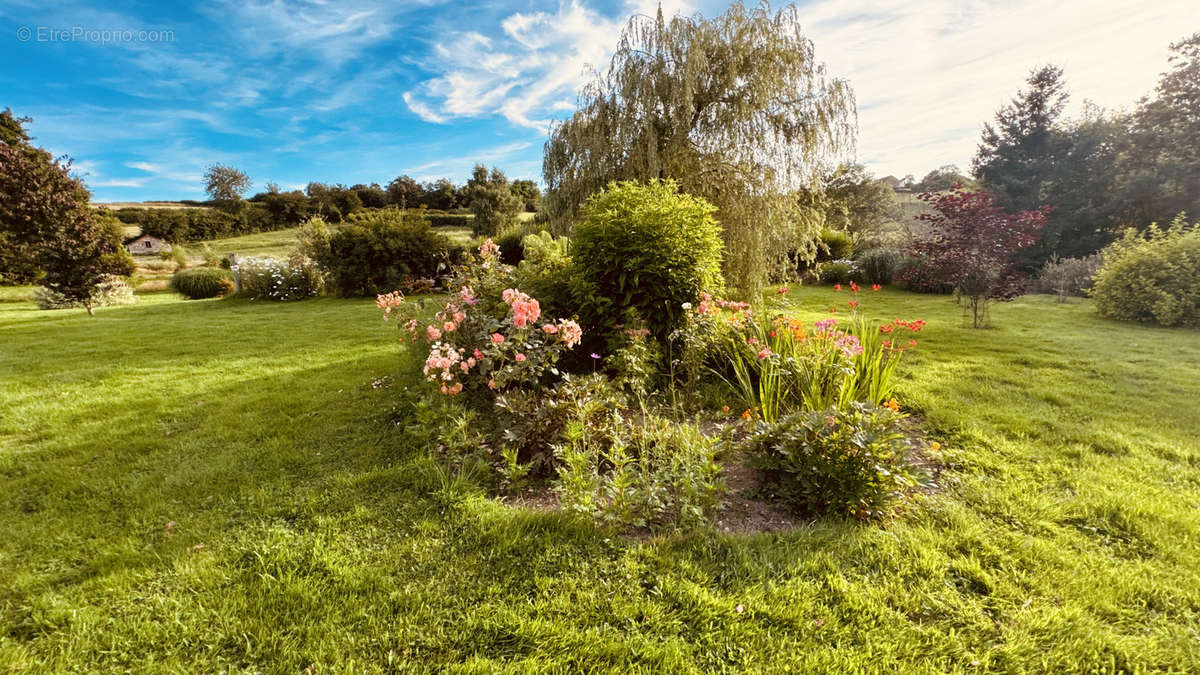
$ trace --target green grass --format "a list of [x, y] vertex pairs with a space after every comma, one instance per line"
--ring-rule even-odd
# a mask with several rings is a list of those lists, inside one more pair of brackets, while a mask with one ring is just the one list
[[[902, 403], [921, 416], [951, 463], [942, 493], [915, 501], [905, 514], [876, 527], [826, 520], [784, 534], [745, 536], [707, 532], [642, 539], [621, 536], [557, 514], [512, 507], [482, 495], [471, 479], [437, 469], [403, 414], [422, 389], [400, 370], [394, 327], [380, 321], [371, 301], [323, 299], [291, 304], [149, 296], [134, 306], [103, 308], [91, 320], [80, 311], [38, 312], [26, 303], [0, 303], [0, 662], [24, 671], [261, 672], [423, 671], [804, 672], [1096, 672], [1200, 670], [1200, 333], [1111, 323], [1097, 319], [1086, 301], [1061, 306], [1041, 296], [995, 307], [993, 330], [971, 330], [948, 298], [884, 291], [863, 301], [869, 313], [929, 320], [918, 349], [905, 355]], [[812, 314], [847, 297], [824, 288], [794, 290], [789, 299]]]
[[[297, 235], [300, 228], [291, 228], [282, 230], [211, 240], [207, 242], [213, 252], [220, 256], [236, 253], [243, 257], [251, 256], [258, 257], [287, 258], [294, 250], [298, 243]], [[456, 242], [465, 244], [473, 241], [470, 228], [444, 227], [437, 230]], [[201, 261], [200, 252], [203, 242], [184, 244], [195, 263]]]
[[[258, 233], [207, 241], [209, 247], [220, 257], [234, 252], [243, 257], [261, 257], [286, 258], [297, 247], [299, 227]], [[184, 244], [193, 257], [198, 257], [203, 242]]]

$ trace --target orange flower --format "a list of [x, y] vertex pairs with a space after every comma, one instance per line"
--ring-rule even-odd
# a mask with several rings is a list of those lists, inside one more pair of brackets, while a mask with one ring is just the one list
[[935, 441], [930, 444], [930, 449], [935, 452], [939, 451], [941, 448], [941, 444]]
[[749, 420], [751, 417], [751, 411], [748, 409], [742, 413], [741, 417], [746, 420]]
[[894, 412], [898, 412], [899, 408], [898, 403], [895, 398], [891, 398], [885, 405], [885, 406]]

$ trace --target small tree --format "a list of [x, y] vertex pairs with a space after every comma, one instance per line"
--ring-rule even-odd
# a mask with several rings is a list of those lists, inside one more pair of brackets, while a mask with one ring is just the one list
[[968, 190], [960, 186], [946, 192], [920, 194], [918, 198], [930, 205], [934, 212], [918, 215], [918, 219], [927, 222], [932, 229], [928, 237], [909, 246], [909, 254], [925, 262], [924, 276], [934, 275], [954, 288], [957, 295], [966, 301], [975, 328], [986, 325], [989, 302], [1012, 300], [1024, 293], [1027, 275], [1013, 259], [1015, 253], [1034, 244], [1052, 208], [1043, 206], [1036, 210], [1010, 214], [998, 205], [996, 195], [986, 190]]
[[247, 174], [233, 167], [219, 164], [213, 164], [208, 167], [205, 174], [205, 190], [213, 200], [220, 202], [238, 202], [249, 189], [251, 184], [251, 179]]
[[93, 294], [99, 284], [112, 274], [129, 274], [131, 261], [122, 247], [119, 232], [111, 222], [97, 216], [89, 206], [90, 194], [79, 179], [71, 176], [71, 162], [55, 160], [43, 150], [0, 143], [0, 230], [9, 238], [26, 246], [36, 265], [44, 275], [40, 281], [43, 286], [61, 295], [65, 301], [82, 306], [92, 315], [94, 305]]
[[474, 235], [495, 235], [516, 224], [522, 205], [521, 199], [514, 195], [508, 180], [504, 173], [493, 166], [490, 174], [484, 165], [476, 165], [467, 186], [471, 209], [475, 216], [474, 227]]

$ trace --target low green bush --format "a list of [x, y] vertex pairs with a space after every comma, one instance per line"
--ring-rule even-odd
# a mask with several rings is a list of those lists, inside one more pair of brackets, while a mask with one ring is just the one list
[[649, 328], [663, 341], [683, 318], [683, 304], [697, 302], [701, 292], [719, 292], [723, 285], [720, 265], [723, 248], [721, 230], [713, 215], [717, 209], [704, 199], [680, 192], [676, 182], [655, 180], [645, 184], [633, 182], [610, 183], [606, 189], [590, 197], [582, 207], [572, 241], [572, 290], [586, 334], [609, 339], [618, 333], [619, 327], [637, 316], [653, 320]]
[[631, 424], [625, 432], [606, 439], [591, 438], [583, 425], [570, 425], [558, 455], [562, 463], [556, 481], [556, 489], [564, 507], [619, 525], [639, 527], [658, 526], [692, 528], [709, 522], [725, 489], [721, 468], [717, 460], [716, 439], [705, 436], [696, 424], [683, 422], [675, 423], [649, 414]]
[[763, 471], [769, 491], [805, 514], [835, 514], [862, 519], [878, 518], [917, 483], [914, 466], [909, 463], [910, 447], [899, 427], [901, 415], [888, 408], [860, 402], [845, 408], [794, 412], [770, 425], [765, 425], [748, 440], [747, 448], [750, 464]]
[[[113, 275], [107, 278], [94, 288], [91, 295], [91, 305], [95, 307], [131, 304], [136, 302], [133, 290], [122, 277]], [[38, 309], [49, 310], [82, 307], [81, 303], [69, 301], [62, 294], [47, 288], [40, 286], [33, 290], [32, 298]]]
[[182, 270], [174, 274], [170, 281], [170, 288], [190, 299], [201, 299], [217, 297], [229, 294], [234, 290], [233, 275], [229, 270], [212, 267], [203, 267], [187, 270]]
[[1102, 267], [1103, 259], [1098, 253], [1090, 256], [1079, 258], [1060, 258], [1054, 256], [1046, 262], [1034, 283], [1034, 292], [1054, 294], [1059, 302], [1065, 302], [1068, 297], [1084, 297], [1093, 285], [1093, 275]]
[[854, 242], [849, 233], [839, 230], [825, 229], [821, 233], [818, 245], [817, 257], [818, 261], [845, 260], [850, 259], [854, 252]]
[[1181, 214], [1166, 230], [1153, 225], [1143, 234], [1131, 229], [1102, 252], [1103, 266], [1095, 275], [1091, 296], [1095, 299], [1098, 312], [1103, 316], [1121, 320], [1155, 323], [1166, 326], [1200, 326], [1200, 224], [1187, 225]]
[[341, 296], [375, 295], [411, 286], [415, 280], [435, 278], [449, 269], [450, 242], [446, 237], [433, 230], [423, 213], [414, 210], [382, 209], [354, 213], [342, 226], [332, 233], [317, 221], [305, 229], [301, 242], [301, 251], [313, 259]]
[[861, 251], [856, 257], [856, 262], [860, 271], [861, 282], [868, 284], [878, 284], [883, 285], [890, 284], [904, 259], [903, 253], [895, 248], [880, 246]]
[[854, 263], [850, 261], [839, 260], [822, 263], [820, 267], [820, 282], [828, 284], [845, 284], [857, 279], [858, 271]]
[[474, 214], [436, 213], [426, 213], [425, 216], [432, 227], [439, 228], [448, 227], [473, 229], [474, 223]]

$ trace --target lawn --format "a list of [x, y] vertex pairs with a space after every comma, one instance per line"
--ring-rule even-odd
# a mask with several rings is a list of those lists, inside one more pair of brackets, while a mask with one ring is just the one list
[[[429, 459], [428, 431], [406, 424], [407, 412], [425, 390], [402, 372], [394, 326], [382, 323], [372, 301], [323, 299], [287, 304], [226, 300], [185, 302], [168, 293], [143, 297], [138, 305], [83, 311], [38, 312], [25, 302], [0, 302], [0, 662], [25, 672], [103, 671], [252, 672], [505, 671], [1128, 672], [1200, 668], [1200, 332], [1117, 324], [1096, 318], [1086, 300], [1063, 305], [1034, 296], [993, 309], [994, 329], [968, 329], [952, 299], [885, 290], [864, 300], [868, 313], [928, 320], [919, 348], [905, 355], [901, 402], [945, 448], [942, 488], [880, 526], [822, 520], [787, 533], [748, 535], [702, 532], [645, 538], [622, 535], [555, 513], [507, 505]], [[813, 318], [846, 295], [818, 288], [793, 290], [788, 299]]]

